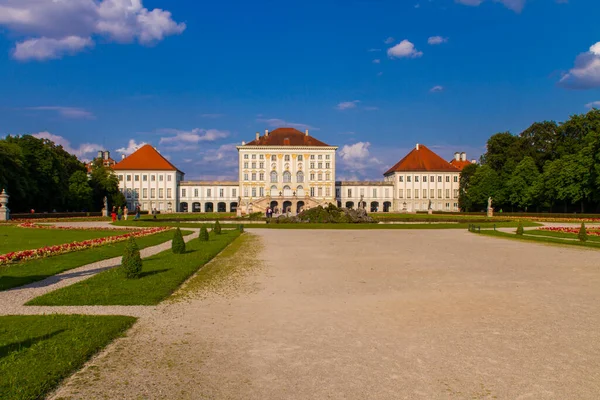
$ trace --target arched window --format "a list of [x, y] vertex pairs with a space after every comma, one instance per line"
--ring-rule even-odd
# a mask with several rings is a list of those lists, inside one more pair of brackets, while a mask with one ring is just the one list
[[276, 171], [272, 171], [270, 175], [270, 178], [272, 183], [276, 183], [278, 180], [278, 176]]
[[291, 173], [289, 171], [285, 171], [283, 174], [283, 181], [284, 183], [288, 183], [291, 182]]
[[277, 186], [273, 185], [270, 188], [270, 195], [272, 196], [276, 196], [278, 194], [277, 190]]
[[297, 174], [297, 182], [302, 183], [300, 182], [304, 182], [304, 175], [302, 171], [298, 171]]

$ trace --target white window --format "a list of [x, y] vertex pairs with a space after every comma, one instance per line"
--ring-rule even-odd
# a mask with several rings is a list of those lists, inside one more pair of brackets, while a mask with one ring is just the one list
[[248, 173], [244, 173], [243, 175], [244, 179], [244, 181], [248, 181], [248, 175], [249, 177]]
[[271, 183], [277, 183], [278, 179], [277, 173], [276, 171], [272, 171], [270, 174], [270, 179]]
[[329, 169], [330, 167], [330, 163], [328, 162], [326, 163], [325, 164], [325, 168]]
[[160, 174], [162, 175], [159, 175], [159, 181], [161, 181], [161, 183], [164, 179], [164, 175]]
[[404, 176], [399, 176], [399, 182], [404, 182]]
[[248, 159], [248, 157], [249, 159], [248, 154], [244, 154], [244, 159]]
[[264, 155], [262, 154], [260, 154], [259, 157], [259, 159], [263, 160], [264, 159]]
[[375, 187], [373, 190], [373, 198], [376, 198], [377, 196], [377, 190]]
[[194, 197], [198, 197], [198, 190], [196, 187], [194, 190]]
[[315, 196], [315, 189], [316, 188], [312, 187], [310, 189], [310, 196], [313, 197]]
[[156, 176], [153, 174], [150, 176], [151, 180], [151, 181], [155, 181], [156, 180]]
[[208, 197], [210, 198], [212, 194], [212, 190], [211, 189], [207, 189], [207, 197]]
[[244, 187], [244, 197], [248, 197], [249, 192], [248, 187]]
[[415, 199], [418, 199], [419, 197], [419, 190], [417, 189], [415, 189], [414, 196], [415, 194]]
[[131, 180], [131, 175], [127, 175], [126, 177], [126, 181], [130, 182]]
[[425, 189], [423, 189], [423, 198], [427, 198], [427, 190]]
[[243, 168], [247, 169], [249, 167], [249, 163], [248, 162], [244, 162], [244, 164]]
[[325, 159], [326, 158], [328, 161], [330, 159], [330, 155], [326, 155]]
[[318, 155], [318, 159], [321, 160], [322, 159], [322, 155]]
[[[147, 188], [143, 188], [142, 193], [142, 198], [148, 198], [148, 194], [147, 190], [148, 190]], [[185, 194], [185, 190], [183, 190], [184, 196]]]
[[399, 189], [399, 198], [403, 198], [404, 194], [403, 196], [403, 189]]
[[450, 198], [450, 189], [446, 189], [446, 198]]
[[407, 182], [409, 182], [410, 184], [411, 180], [411, 176], [407, 176]]
[[329, 181], [330, 179], [330, 174], [328, 171], [326, 174], [326, 180]]
[[328, 185], [326, 188], [326, 195], [328, 198], [331, 194], [331, 189]]
[[171, 175], [167, 175], [167, 181], [170, 182], [171, 180]]
[[323, 165], [323, 163], [321, 162], [318, 163], [318, 168], [320, 169], [324, 168], [322, 167]]
[[302, 155], [298, 155], [297, 161], [298, 160], [299, 161], [303, 161], [303, 156]]
[[419, 176], [415, 176], [414, 179], [415, 177], [415, 182], [419, 182]]
[[264, 181], [264, 174], [262, 171], [259, 175], [259, 179], [260, 181]]
[[458, 189], [454, 189], [454, 198], [458, 198], [459, 197], [458, 194]]
[[450, 176], [446, 176], [446, 182], [450, 182]]
[[127, 198], [131, 198], [132, 191], [129, 187], [126, 191], [126, 196]]
[[290, 183], [291, 181], [291, 173], [289, 171], [285, 171], [283, 174], [283, 182], [286, 183]]
[[259, 189], [259, 195], [260, 197], [264, 197], [264, 189], [265, 188], [261, 187]]
[[232, 197], [236, 197], [237, 190], [234, 188], [232, 190]]
[[256, 154], [252, 154], [252, 159], [256, 159]]
[[262, 169], [264, 169], [264, 162], [260, 162], [259, 164], [259, 168]]
[[458, 181], [458, 176], [455, 175], [454, 178], [454, 182], [457, 183]]
[[170, 199], [172, 198], [172, 190], [171, 188], [167, 188], [167, 198]]
[[119, 175], [119, 181], [123, 181], [123, 175]]
[[426, 183], [427, 181], [427, 176], [423, 176], [423, 178], [422, 182]]
[[225, 189], [221, 188], [219, 190], [219, 197], [222, 197], [220, 198], [224, 197], [224, 190]]
[[315, 168], [315, 163], [313, 162], [310, 163], [310, 168], [313, 169]]
[[276, 155], [272, 155], [271, 157], [271, 161], [276, 161], [277, 159]]
[[314, 155], [310, 155], [310, 159], [313, 160], [315, 159], [315, 156]]
[[411, 189], [407, 189], [407, 198], [409, 198], [410, 200], [411, 196]]
[[322, 173], [318, 173], [318, 180], [321, 181], [323, 176]]
[[145, 175], [142, 175], [142, 181], [146, 182], [147, 180], [147, 175], [143, 174]]
[[256, 167], [256, 162], [252, 162], [252, 168], [255, 169]]
[[435, 189], [430, 189], [430, 198], [434, 198], [435, 196]]
[[310, 175], [310, 180], [314, 181], [315, 179], [315, 175], [316, 174], [312, 173]]
[[289, 162], [290, 160], [290, 155], [285, 155], [284, 157], [284, 161], [285, 161]]
[[139, 175], [135, 175], [134, 177], [134, 181], [138, 182], [140, 180], [139, 177], [140, 179]]
[[252, 179], [252, 181], [255, 181], [257, 176], [256, 173], [253, 172], [251, 175]]
[[438, 199], [441, 199], [442, 197], [442, 189], [438, 189]]
[[298, 183], [302, 183], [304, 180], [304, 175], [302, 171], [298, 171], [297, 174], [297, 181]]
[[323, 193], [322, 188], [323, 187], [318, 187], [318, 196], [321, 197], [322, 197], [322, 191]]
[[151, 198], [155, 198], [156, 196], [156, 189], [152, 188], [151, 191]]
[[349, 198], [352, 197], [352, 189], [349, 188], [347, 191], [348, 192], [348, 196]]
[[438, 176], [438, 182], [441, 183], [442, 181], [442, 176]]
[[256, 197], [256, 187], [252, 187], [252, 197]]
[[164, 198], [164, 190], [163, 188], [159, 188], [159, 198]]

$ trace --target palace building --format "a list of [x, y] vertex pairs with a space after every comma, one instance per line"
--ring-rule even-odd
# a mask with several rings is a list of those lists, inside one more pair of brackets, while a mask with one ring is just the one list
[[458, 195], [460, 171], [471, 162], [467, 161], [465, 153], [455, 153], [454, 159], [448, 162], [423, 145], [417, 144], [414, 149], [386, 172], [382, 181], [336, 181], [336, 146], [331, 146], [309, 135], [308, 130], [302, 132], [293, 128], [279, 128], [270, 132], [266, 130], [262, 137], [258, 132], [252, 141], [238, 145], [238, 181], [184, 181], [184, 174], [165, 158], [152, 146], [145, 145], [112, 167], [118, 178], [120, 189], [127, 199], [127, 205], [130, 209], [139, 204], [143, 210], [155, 210], [165, 212], [236, 212], [246, 214], [265, 211], [269, 207], [280, 212], [296, 213], [306, 208], [331, 204], [351, 208], [362, 207], [372, 212], [413, 212], [431, 209], [438, 211], [458, 211]]

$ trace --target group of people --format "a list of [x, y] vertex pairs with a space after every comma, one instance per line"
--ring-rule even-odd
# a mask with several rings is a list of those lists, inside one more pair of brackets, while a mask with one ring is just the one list
[[[127, 207], [128, 206], [120, 207], [113, 206], [112, 208], [111, 217], [113, 222], [117, 221], [118, 220], [127, 220], [128, 218], [128, 213], [129, 211]], [[135, 215], [134, 219], [136, 220], [140, 218], [140, 212], [141, 210], [139, 205], [138, 204], [135, 208]]]
[[266, 212], [265, 210], [266, 218], [270, 219], [271, 218], [272, 218], [274, 211], [271, 207], [267, 207]]

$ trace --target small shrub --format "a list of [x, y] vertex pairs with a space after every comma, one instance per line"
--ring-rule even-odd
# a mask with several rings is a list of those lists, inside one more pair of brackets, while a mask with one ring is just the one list
[[185, 252], [186, 248], [185, 242], [179, 227], [175, 230], [172, 242], [172, 252], [175, 254], [182, 254]]
[[524, 229], [521, 221], [520, 220], [516, 231], [517, 236], [518, 235], [523, 235], [524, 233]]
[[139, 278], [142, 268], [142, 261], [139, 249], [135, 240], [133, 237], [130, 237], [126, 245], [122, 259], [121, 266], [126, 278], [130, 279]]
[[588, 240], [588, 237], [585, 225], [582, 221], [582, 223], [580, 229], [578, 233], [578, 237], [580, 241], [585, 242]]
[[220, 220], [216, 220], [213, 230], [215, 234], [220, 235], [221, 233], [221, 227], [219, 221]]
[[253, 221], [260, 220], [263, 218], [263, 213], [261, 212], [255, 212], [253, 213], [252, 213], [248, 216], [249, 220]]
[[200, 230], [199, 236], [199, 240], [202, 241], [209, 241], [209, 234], [207, 229], [206, 226], [203, 225]]

